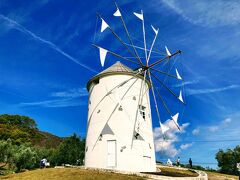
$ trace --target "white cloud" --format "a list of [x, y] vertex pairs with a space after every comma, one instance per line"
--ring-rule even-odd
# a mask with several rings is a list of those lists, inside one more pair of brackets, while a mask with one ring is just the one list
[[211, 132], [214, 133], [224, 128], [226, 128], [226, 126], [228, 126], [232, 121], [232, 119], [231, 118], [227, 118], [223, 120], [222, 119], [221, 123], [217, 124], [219, 125], [213, 125], [206, 128]]
[[194, 135], [199, 135], [200, 131], [200, 128], [197, 128], [193, 130], [192, 133]]
[[224, 119], [222, 123], [225, 124], [231, 123], [232, 121], [232, 119], [231, 118], [228, 118]]
[[183, 1], [171, 0], [162, 0], [162, 2], [178, 14], [182, 16], [185, 20], [193, 24], [202, 26], [215, 27], [227, 25], [236, 25], [240, 23], [240, 4], [238, 1], [232, 0], [225, 1], [223, 0], [214, 0], [210, 1], [206, 0], [196, 1], [187, 0], [182, 2]]
[[212, 126], [208, 127], [208, 130], [211, 132], [215, 132], [219, 130], [221, 128], [218, 126]]
[[188, 143], [186, 144], [182, 144], [180, 147], [181, 150], [185, 150], [193, 145], [193, 143]]
[[169, 127], [169, 129], [164, 135], [164, 136], [166, 139], [166, 141], [163, 137], [163, 135], [161, 130], [158, 126], [158, 128], [154, 128], [155, 149], [155, 150], [163, 155], [170, 157], [173, 157], [177, 155], [181, 150], [181, 148], [179, 149], [176, 148], [174, 144], [176, 142], [179, 140], [178, 135], [179, 134], [185, 133], [186, 128], [189, 126], [189, 123], [185, 123], [180, 126], [181, 131], [179, 131], [176, 127], [176, 125], [171, 121], [173, 120], [168, 120], [163, 124]]

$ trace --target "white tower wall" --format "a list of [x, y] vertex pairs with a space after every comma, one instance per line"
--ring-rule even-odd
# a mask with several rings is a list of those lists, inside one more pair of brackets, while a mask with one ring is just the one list
[[[139, 77], [135, 77], [131, 80], [108, 95], [101, 102], [101, 100], [110, 90], [124, 81], [130, 79], [134, 75], [124, 74], [114, 74], [110, 75], [99, 77], [99, 84], [90, 84], [89, 106], [88, 117], [88, 125], [86, 141], [85, 158], [85, 166], [89, 167], [111, 169], [135, 172], [149, 172], [156, 171], [155, 155], [153, 137], [151, 114], [149, 95], [149, 87], [147, 83], [143, 83], [143, 79]], [[135, 121], [141, 84], [143, 84], [143, 96], [141, 105], [145, 107], [144, 114], [145, 112], [145, 120], [139, 111], [136, 123], [135, 131], [133, 130]], [[116, 106], [121, 98], [132, 84], [132, 86], [118, 106]], [[133, 136], [133, 132], [139, 132], [138, 140]], [[120, 105], [123, 109], [119, 109]], [[132, 145], [132, 137], [134, 139]]]

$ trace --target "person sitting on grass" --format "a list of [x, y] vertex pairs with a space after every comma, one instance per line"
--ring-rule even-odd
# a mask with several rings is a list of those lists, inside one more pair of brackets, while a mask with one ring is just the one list
[[40, 168], [45, 168], [46, 166], [47, 160], [48, 159], [44, 158], [40, 161]]
[[167, 161], [167, 165], [170, 166], [172, 166], [172, 162], [169, 158]]

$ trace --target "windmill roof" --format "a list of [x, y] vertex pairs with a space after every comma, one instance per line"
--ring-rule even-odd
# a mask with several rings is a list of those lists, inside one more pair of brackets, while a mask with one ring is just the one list
[[98, 74], [98, 75], [101, 74], [109, 73], [120, 72], [128, 72], [133, 73], [134, 71], [130, 68], [118, 61], [117, 62], [108, 68]]
[[[105, 76], [121, 74], [134, 75], [134, 72], [137, 72], [127, 66], [118, 61], [117, 62], [108, 68], [104, 70], [89, 80], [87, 84], [87, 88], [88, 90], [90, 89], [90, 85], [95, 82], [95, 83], [99, 81], [100, 78]], [[137, 75], [138, 77], [143, 78], [143, 76], [141, 75]], [[148, 82], [147, 80], [148, 84], [151, 84]]]

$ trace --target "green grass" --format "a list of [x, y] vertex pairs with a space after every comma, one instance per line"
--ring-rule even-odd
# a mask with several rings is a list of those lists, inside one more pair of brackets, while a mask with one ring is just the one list
[[[146, 179], [146, 178], [134, 175], [129, 175], [117, 173], [110, 172], [106, 172], [99, 170], [95, 170], [76, 168], [46, 168], [44, 169], [39, 169], [35, 170], [27, 171], [20, 173], [12, 174], [4, 176], [0, 176], [0, 179], [27, 180], [57, 180], [61, 179], [62, 180], [73, 180], [77, 179], [92, 180], [104, 180], [108, 179], [119, 180], [126, 180], [124, 179], [133, 180], [142, 180]], [[176, 177], [194, 177], [198, 176], [198, 174], [190, 170], [185, 169], [187, 170], [173, 168], [169, 167], [161, 167], [161, 172], [155, 174], [162, 175]], [[213, 172], [205, 172], [208, 174], [209, 180], [225, 180], [238, 179], [238, 177], [237, 176], [229, 175]]]
[[23, 180], [47, 180], [60, 180], [58, 179], [65, 180], [73, 180], [77, 179], [92, 180], [103, 180], [110, 179], [123, 180], [127, 179], [132, 180], [142, 180], [145, 178], [132, 175], [119, 174], [117, 173], [106, 172], [95, 170], [89, 170], [77, 168], [48, 168], [44, 169], [40, 169], [28, 171], [24, 172], [0, 177], [0, 179]]
[[159, 168], [161, 171], [162, 172], [158, 172], [155, 174], [167, 176], [178, 177], [196, 177], [199, 175], [195, 172], [187, 169], [186, 170], [180, 169], [169, 167], [165, 166], [167, 167], [162, 166]]

